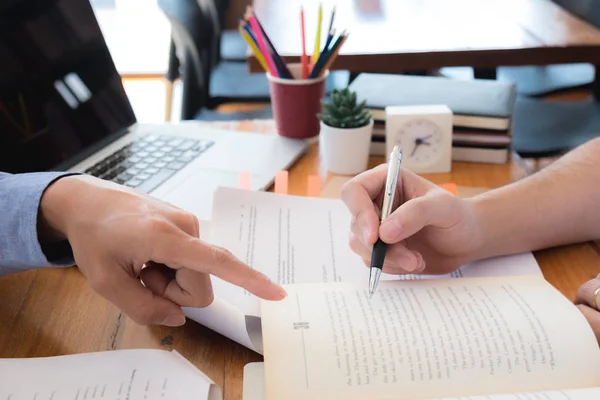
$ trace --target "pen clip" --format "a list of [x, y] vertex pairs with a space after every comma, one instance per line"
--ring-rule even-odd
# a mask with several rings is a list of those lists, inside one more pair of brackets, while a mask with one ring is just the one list
[[[386, 189], [386, 194], [389, 196], [393, 196], [397, 183], [397, 174], [392, 174], [394, 175], [389, 177], [392, 178], [388, 180], [388, 186]], [[395, 169], [391, 169], [394, 167], [390, 165], [390, 172], [393, 173], [392, 171], [395, 171]]]
[[391, 209], [393, 205], [398, 177], [400, 170], [400, 163], [402, 156], [400, 148], [396, 146], [390, 155], [390, 159], [388, 167], [385, 190], [381, 212], [381, 221], [385, 220], [391, 212]]
[[390, 161], [388, 173], [388, 178], [386, 184], [387, 185], [386, 190], [387, 195], [392, 196], [396, 188], [399, 174], [400, 170], [400, 165], [402, 157], [402, 153], [401, 149], [396, 145], [390, 155]]

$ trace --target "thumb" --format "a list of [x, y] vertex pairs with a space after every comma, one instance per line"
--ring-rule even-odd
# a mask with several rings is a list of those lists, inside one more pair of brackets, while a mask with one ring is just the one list
[[440, 227], [445, 226], [450, 226], [453, 222], [454, 216], [452, 203], [456, 200], [454, 196], [447, 191], [441, 188], [435, 188], [426, 193], [425, 195], [408, 201], [401, 205], [385, 220], [381, 224], [379, 231], [380, 238], [387, 243], [397, 243], [415, 234], [425, 227], [431, 225]]

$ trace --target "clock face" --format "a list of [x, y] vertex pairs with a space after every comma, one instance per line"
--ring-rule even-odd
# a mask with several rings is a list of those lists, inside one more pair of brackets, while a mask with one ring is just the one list
[[415, 164], [426, 165], [435, 162], [443, 152], [443, 136], [440, 127], [434, 123], [426, 119], [417, 119], [408, 122], [399, 129], [396, 134], [396, 141], [402, 148], [403, 157]]

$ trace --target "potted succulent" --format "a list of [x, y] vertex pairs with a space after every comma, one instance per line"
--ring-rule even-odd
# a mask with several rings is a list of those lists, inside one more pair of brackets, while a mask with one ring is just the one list
[[326, 169], [331, 172], [344, 175], [352, 175], [357, 174], [367, 169], [369, 157], [373, 125], [373, 119], [364, 101], [357, 103], [357, 94], [348, 88], [341, 89], [334, 89], [331, 94], [329, 102], [323, 101], [323, 112], [317, 115], [320, 121], [320, 141], [321, 153]]

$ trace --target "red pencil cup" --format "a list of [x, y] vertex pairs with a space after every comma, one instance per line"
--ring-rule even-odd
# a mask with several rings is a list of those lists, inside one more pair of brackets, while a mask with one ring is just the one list
[[267, 72], [270, 88], [271, 103], [277, 130], [279, 135], [292, 138], [309, 138], [317, 136], [320, 130], [320, 124], [317, 116], [322, 110], [321, 102], [325, 94], [325, 82], [329, 73], [328, 69], [321, 77], [310, 79], [301, 79], [301, 64], [289, 64], [288, 67], [295, 79], [286, 79], [272, 76]]

